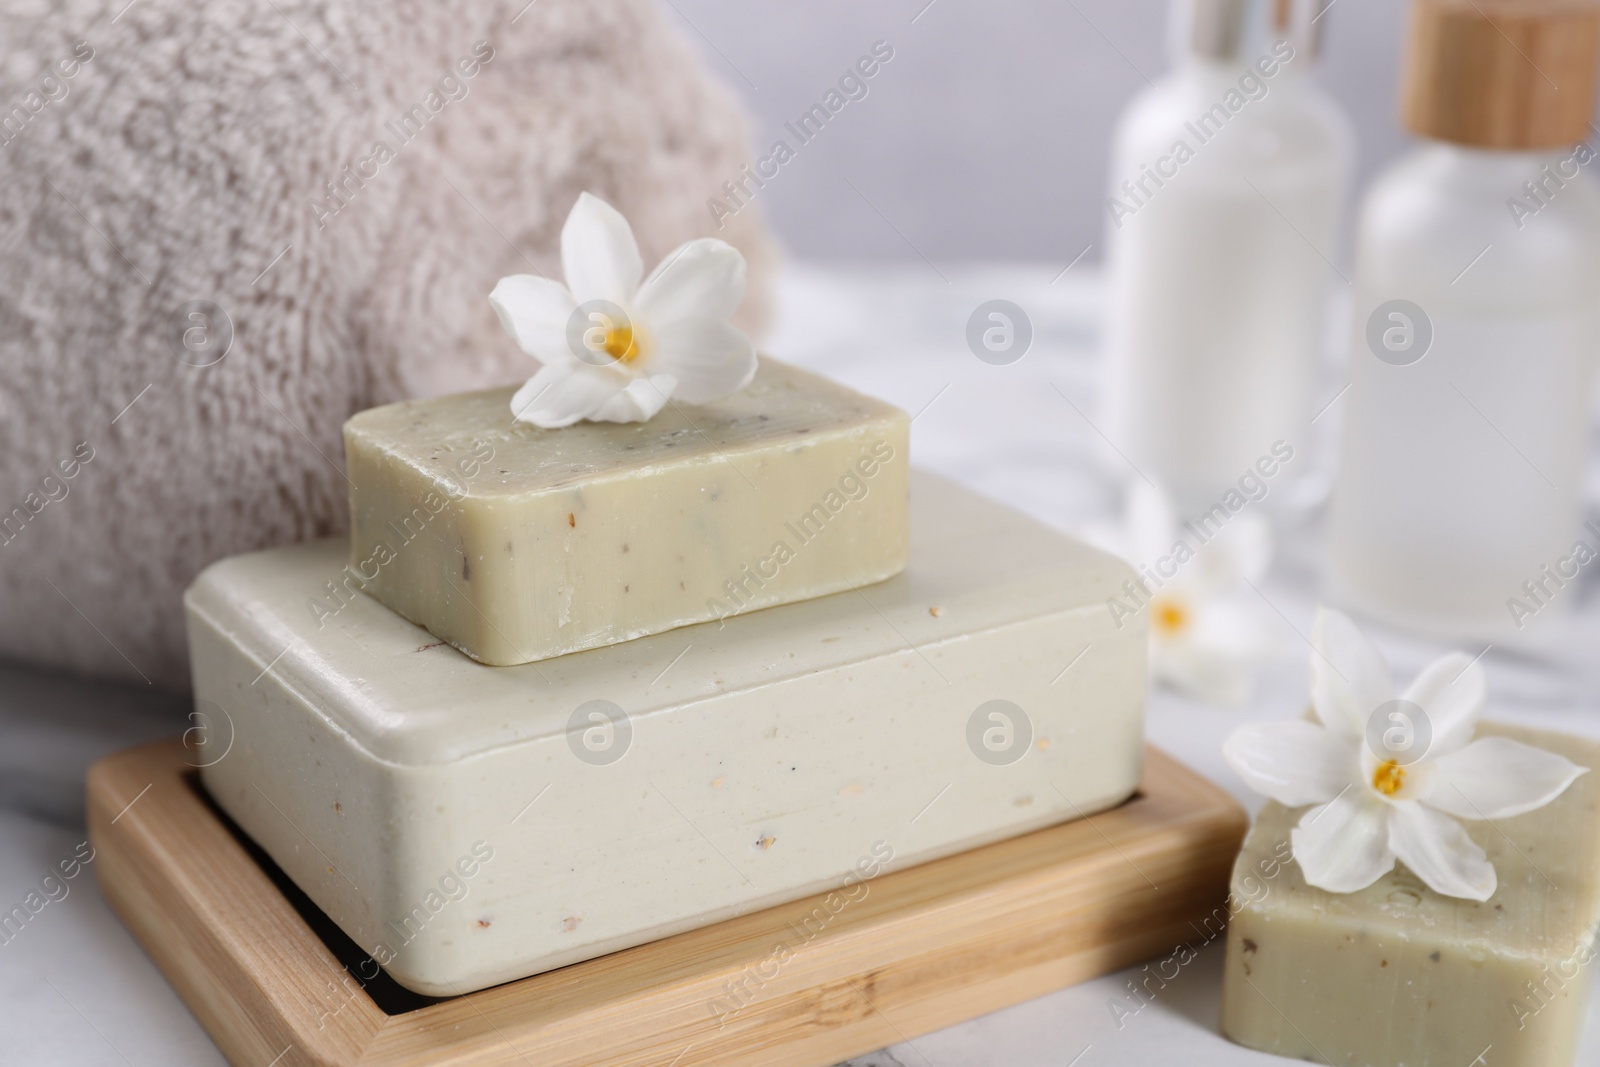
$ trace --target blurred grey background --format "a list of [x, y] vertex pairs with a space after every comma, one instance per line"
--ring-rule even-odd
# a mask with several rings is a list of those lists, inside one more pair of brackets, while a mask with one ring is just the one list
[[[895, 57], [868, 83], [869, 95], [847, 105], [755, 197], [794, 255], [817, 259], [927, 257], [933, 261], [1023, 259], [1066, 263], [1093, 243], [1085, 264], [1099, 258], [1109, 142], [1117, 115], [1138, 89], [1167, 69], [1166, 0], [780, 0], [660, 0], [715, 69], [744, 99], [754, 118], [758, 155], [778, 137], [796, 143], [782, 126], [807, 111], [876, 40], [889, 42]], [[1358, 188], [1408, 143], [1397, 119], [1397, 75], [1408, 5], [1401, 0], [1324, 0], [1321, 81], [1346, 108], [1358, 132]]]

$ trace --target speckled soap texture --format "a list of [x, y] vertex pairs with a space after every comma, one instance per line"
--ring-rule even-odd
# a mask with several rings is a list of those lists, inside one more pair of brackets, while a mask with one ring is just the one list
[[[1114, 622], [1104, 603], [1133, 573], [1125, 564], [947, 482], [918, 473], [912, 479], [912, 555], [905, 572], [881, 584], [514, 667], [479, 665], [366, 596], [352, 596], [335, 614], [312, 609], [348, 556], [344, 541], [327, 541], [233, 558], [207, 569], [186, 595], [196, 696], [217, 724], [232, 724], [231, 749], [201, 773], [208, 793], [344, 931], [410, 989], [443, 996], [518, 978], [813, 893], [844, 889], [849, 871], [898, 869], [1116, 805], [1135, 790], [1142, 766], [1146, 631], [1139, 621]], [[993, 701], [1011, 702], [1011, 723], [994, 719]]]
[[1600, 913], [1600, 757], [1600, 743], [1510, 725], [1484, 724], [1478, 734], [1505, 736], [1559, 753], [1590, 770], [1549, 806], [1515, 818], [1462, 823], [1497, 868], [1498, 890], [1487, 902], [1448, 898], [1430, 891], [1402, 865], [1358, 893], [1341, 895], [1310, 887], [1289, 857], [1288, 838], [1301, 813], [1269, 802], [1248, 836], [1232, 877], [1234, 916], [1229, 927], [1222, 1015], [1223, 1033], [1241, 1044], [1297, 1059], [1349, 1067], [1467, 1067], [1478, 1064], [1518, 1067], [1572, 1067], [1589, 1002]]
[[353, 525], [349, 568], [329, 591], [335, 600], [361, 589], [482, 663], [508, 665], [540, 660], [712, 619], [875, 583], [901, 571], [907, 557], [908, 418], [897, 409], [814, 375], [765, 358], [750, 387], [704, 406], [672, 403], [645, 423], [582, 423], [550, 431], [512, 421], [510, 388], [407, 402], [362, 412], [344, 426]]

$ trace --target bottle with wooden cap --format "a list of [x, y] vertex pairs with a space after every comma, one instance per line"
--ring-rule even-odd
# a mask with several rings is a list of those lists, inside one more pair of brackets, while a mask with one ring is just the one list
[[1581, 503], [1600, 330], [1600, 188], [1594, 179], [1598, 154], [1588, 144], [1600, 44], [1600, 6], [1593, 0], [1414, 0], [1403, 92], [1403, 121], [1424, 142], [1375, 180], [1364, 201], [1358, 226], [1350, 365], [1330, 529], [1330, 595], [1397, 624], [1449, 636], [1502, 640], [1559, 614], [1575, 600], [1575, 581], [1600, 551], [1600, 530], [1581, 524]]
[[1212, 508], [1279, 447], [1293, 450], [1293, 466], [1273, 483], [1280, 487], [1308, 466], [1311, 387], [1326, 335], [1326, 313], [1354, 148], [1347, 119], [1310, 76], [1318, 50], [1320, 0], [1174, 0], [1171, 18], [1172, 69], [1129, 103], [1116, 133], [1107, 210], [1108, 308], [1103, 412], [1110, 464], [1127, 475], [1129, 463], [1146, 477], [1164, 484], [1190, 515]]

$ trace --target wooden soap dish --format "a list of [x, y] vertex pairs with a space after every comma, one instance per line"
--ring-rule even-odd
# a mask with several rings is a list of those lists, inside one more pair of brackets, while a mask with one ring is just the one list
[[[823, 898], [802, 900], [462, 997], [435, 1001], [406, 992], [384, 975], [361, 982], [363, 953], [206, 799], [177, 740], [132, 749], [96, 763], [88, 778], [88, 818], [98, 877], [109, 901], [232, 1063], [252, 1067], [449, 1064], [560, 1067], [591, 1065], [695, 1067], [752, 1063], [823, 1067], [1130, 965], [1196, 937], [1194, 924], [1222, 903], [1248, 818], [1228, 793], [1151, 747], [1140, 794], [1116, 809], [878, 878], [866, 896], [839, 911], [807, 941], [794, 932]], [[773, 963], [778, 944], [795, 946], [786, 961]]]

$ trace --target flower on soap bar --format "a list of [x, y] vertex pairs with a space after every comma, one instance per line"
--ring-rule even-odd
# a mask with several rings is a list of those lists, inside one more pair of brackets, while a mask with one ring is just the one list
[[1141, 480], [1130, 484], [1124, 532], [1097, 540], [1138, 569], [1138, 577], [1107, 603], [1118, 629], [1137, 614], [1148, 614], [1151, 671], [1157, 682], [1197, 699], [1236, 705], [1248, 699], [1256, 667], [1268, 657], [1273, 641], [1257, 598], [1247, 585], [1264, 575], [1272, 555], [1271, 527], [1263, 515], [1238, 514], [1221, 527], [1178, 522], [1168, 494]]
[[1456, 819], [1500, 819], [1533, 811], [1551, 802], [1587, 769], [1553, 753], [1503, 737], [1472, 738], [1486, 698], [1486, 677], [1478, 661], [1459, 652], [1443, 656], [1425, 668], [1403, 693], [1397, 691], [1382, 655], [1345, 614], [1320, 608], [1313, 633], [1312, 703], [1318, 722], [1301, 720], [1248, 725], [1235, 730], [1223, 746], [1224, 757], [1252, 789], [1289, 807], [1312, 805], [1291, 834], [1292, 851], [1309, 884], [1334, 893], [1351, 893], [1370, 886], [1401, 860], [1436, 893], [1485, 902], [1496, 891], [1496, 869]]
[[747, 386], [758, 368], [753, 342], [727, 321], [743, 299], [746, 267], [742, 255], [727, 243], [710, 237], [689, 241], [670, 253], [641, 285], [642, 259], [629, 224], [615, 208], [589, 193], [582, 193], [569, 214], [561, 233], [561, 256], [566, 285], [530, 274], [501, 278], [489, 298], [504, 328], [524, 351], [543, 362], [540, 370], [512, 397], [512, 417], [547, 429], [567, 426], [582, 420], [620, 422], [648, 421], [674, 397], [692, 404], [723, 398]]

